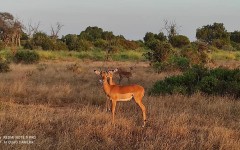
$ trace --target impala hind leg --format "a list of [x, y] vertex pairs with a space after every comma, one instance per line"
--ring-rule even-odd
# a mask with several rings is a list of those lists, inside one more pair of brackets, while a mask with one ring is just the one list
[[130, 83], [130, 77], [128, 77], [128, 83]]
[[123, 78], [121, 75], [119, 79], [119, 84], [120, 84]]
[[141, 100], [138, 101], [136, 101], [136, 102], [140, 107], [142, 111], [143, 117], [143, 126], [141, 127], [145, 127], [147, 119], [146, 121], [147, 117], [146, 119], [146, 108], [143, 104]]

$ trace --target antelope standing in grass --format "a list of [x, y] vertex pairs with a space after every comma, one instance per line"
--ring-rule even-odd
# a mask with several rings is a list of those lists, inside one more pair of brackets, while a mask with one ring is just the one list
[[142, 111], [143, 119], [143, 128], [146, 124], [146, 109], [143, 103], [142, 104], [142, 99], [145, 91], [143, 87], [139, 85], [128, 85], [124, 86], [116, 85], [110, 85], [107, 81], [108, 77], [109, 78], [111, 79], [111, 75], [112, 77], [114, 71], [107, 71], [109, 72], [104, 71], [100, 71], [94, 70], [95, 74], [100, 75], [102, 79], [103, 87], [104, 90], [106, 94], [112, 102], [112, 121], [115, 126], [115, 110], [117, 102], [118, 101], [129, 101], [133, 98], [137, 104], [138, 104]]
[[128, 79], [128, 83], [130, 83], [130, 78], [132, 77], [132, 73], [133, 67], [129, 67], [130, 69], [130, 71], [125, 71], [121, 68], [117, 68], [116, 72], [118, 73], [119, 77], [119, 84], [120, 84], [123, 78], [127, 78]]

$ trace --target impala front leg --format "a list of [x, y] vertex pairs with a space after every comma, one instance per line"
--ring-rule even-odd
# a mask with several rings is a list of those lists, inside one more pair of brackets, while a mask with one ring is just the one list
[[110, 101], [111, 101], [109, 97], [107, 95], [105, 110], [106, 108], [106, 112], [109, 112], [110, 110]]
[[116, 104], [116, 100], [112, 100], [112, 122], [115, 128], [115, 112]]

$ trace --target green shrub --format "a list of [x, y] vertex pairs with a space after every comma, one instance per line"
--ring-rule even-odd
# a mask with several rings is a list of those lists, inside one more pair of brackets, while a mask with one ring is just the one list
[[106, 48], [108, 46], [108, 42], [107, 41], [102, 39], [99, 39], [94, 42], [94, 46], [100, 48]]
[[4, 50], [0, 51], [0, 60], [4, 61], [8, 61], [8, 62], [12, 61], [13, 55], [13, 53], [9, 50]]
[[222, 49], [224, 46], [228, 44], [229, 43], [225, 40], [221, 39], [215, 39], [212, 41], [212, 45], [218, 48], [218, 49]]
[[54, 50], [68, 50], [68, 48], [66, 44], [62, 41], [58, 40], [55, 44], [54, 42]]
[[30, 40], [31, 41], [27, 41], [23, 44], [23, 48], [26, 49], [32, 50], [36, 48], [34, 45], [34, 43]]
[[169, 39], [169, 40], [172, 45], [172, 46], [180, 48], [182, 47], [190, 44], [190, 40], [188, 39], [189, 38], [183, 35], [177, 35], [172, 37]]
[[219, 84], [218, 83], [218, 79], [216, 77], [212, 76], [207, 76], [203, 78], [199, 83], [199, 88], [201, 92], [202, 90], [202, 92], [210, 95], [211, 94], [215, 94], [217, 90]]
[[188, 58], [184, 57], [179, 57], [175, 56], [171, 58], [171, 62], [174, 66], [182, 71], [183, 71], [187, 70], [190, 66], [190, 62]]
[[240, 98], [240, 70], [238, 69], [233, 70], [229, 70], [221, 68], [210, 70], [201, 66], [194, 66], [194, 67], [188, 70], [181, 75], [169, 77], [164, 80], [160, 81], [157, 81], [150, 90], [148, 94], [154, 95], [167, 94], [182, 93], [180, 94], [190, 95], [197, 92], [201, 92], [206, 94], [209, 95], [232, 96], [236, 98]]
[[160, 73], [165, 70], [166, 70], [166, 69], [168, 65], [167, 63], [161, 62], [156, 62], [151, 64], [156, 73]]
[[10, 70], [10, 67], [9, 66], [10, 62], [6, 61], [0, 61], [0, 73], [7, 72], [11, 71]]
[[240, 43], [238, 43], [231, 41], [231, 44], [234, 49], [235, 50], [240, 51]]
[[158, 62], [165, 62], [169, 59], [173, 52], [171, 44], [167, 42], [153, 41], [155, 42], [152, 42], [149, 46], [149, 47], [151, 51], [148, 52], [143, 55], [149, 60], [149, 61], [153, 63]]
[[14, 57], [14, 61], [17, 63], [23, 63], [30, 64], [38, 62], [40, 58], [38, 53], [34, 52], [36, 51], [26, 50], [21, 50], [17, 52]]

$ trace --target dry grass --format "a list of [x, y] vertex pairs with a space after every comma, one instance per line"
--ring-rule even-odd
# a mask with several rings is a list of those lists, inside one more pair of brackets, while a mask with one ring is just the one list
[[[0, 143], [0, 149], [60, 149], [64, 150], [71, 149], [195, 149], [239, 149], [240, 145], [240, 102], [226, 97], [208, 97], [198, 94], [188, 97], [180, 95], [165, 96], [153, 97], [145, 96], [143, 102], [146, 106], [148, 111], [148, 120], [147, 127], [141, 129], [142, 118], [141, 111], [134, 101], [126, 102], [120, 102], [117, 104], [116, 119], [116, 128], [111, 123], [111, 113], [105, 111], [104, 107], [106, 98], [98, 81], [98, 77], [93, 73], [93, 69], [106, 68], [123, 67], [128, 68], [136, 63], [124, 62], [111, 62], [106, 63], [86, 61], [80, 62], [45, 62], [43, 66], [48, 66], [41, 70], [38, 65], [11, 65], [12, 72], [0, 74], [0, 136], [9, 135], [33, 135], [37, 137], [33, 144], [7, 144]], [[134, 70], [133, 77], [130, 82], [143, 85], [147, 91], [156, 80], [162, 79], [167, 76], [174, 74], [178, 74], [178, 72], [172, 72], [159, 74], [153, 73], [153, 71], [146, 63], [140, 62]], [[80, 69], [77, 73], [68, 69], [68, 66], [78, 63]], [[123, 84], [128, 84], [127, 80], [123, 79]]]

